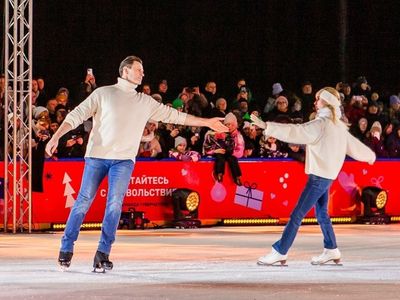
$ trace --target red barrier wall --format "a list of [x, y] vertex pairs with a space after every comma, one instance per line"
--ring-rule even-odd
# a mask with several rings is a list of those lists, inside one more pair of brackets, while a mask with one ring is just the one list
[[[168, 161], [137, 161], [124, 203], [124, 210], [134, 207], [139, 211], [144, 211], [146, 218], [155, 223], [172, 220], [172, 208], [170, 195], [173, 189], [185, 187], [198, 191], [201, 197], [199, 216], [200, 220], [214, 220], [226, 218], [264, 218], [269, 217], [288, 218], [305, 183], [306, 177], [303, 164], [289, 160], [260, 160], [254, 161], [244, 160], [240, 161], [244, 186], [238, 189], [233, 183], [229, 170], [227, 168], [222, 185], [213, 179], [213, 160], [194, 162]], [[355, 201], [352, 195], [357, 187], [376, 186], [386, 189], [389, 196], [386, 211], [389, 215], [400, 215], [400, 187], [396, 173], [400, 166], [400, 161], [377, 161], [373, 166], [364, 163], [346, 161], [342, 171], [331, 187], [329, 212], [331, 216], [352, 216], [360, 212], [350, 210]], [[33, 223], [65, 223], [71, 207], [77, 196], [83, 169], [83, 161], [46, 161], [44, 172], [44, 193], [33, 193]], [[107, 184], [106, 180], [102, 185], [84, 222], [101, 222], [105, 205]], [[1, 205], [1, 222], [4, 215]]]

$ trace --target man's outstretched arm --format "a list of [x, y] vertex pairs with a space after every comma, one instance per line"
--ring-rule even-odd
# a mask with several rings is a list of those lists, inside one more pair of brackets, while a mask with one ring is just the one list
[[58, 142], [61, 137], [65, 134], [72, 130], [72, 126], [68, 123], [64, 121], [60, 126], [46, 145], [45, 152], [45, 154], [49, 157], [51, 157], [56, 150], [58, 146]]
[[202, 118], [191, 115], [188, 114], [185, 120], [184, 125], [186, 126], [207, 127], [217, 132], [228, 132], [228, 129], [221, 121], [225, 119], [216, 117], [212, 118]]

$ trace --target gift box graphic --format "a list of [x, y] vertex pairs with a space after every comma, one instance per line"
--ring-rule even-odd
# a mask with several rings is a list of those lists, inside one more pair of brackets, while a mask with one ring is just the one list
[[243, 206], [260, 211], [262, 207], [263, 195], [264, 193], [261, 191], [256, 189], [258, 184], [254, 183], [250, 184], [251, 183], [245, 182], [243, 186], [237, 186], [236, 192], [235, 194], [234, 203]]

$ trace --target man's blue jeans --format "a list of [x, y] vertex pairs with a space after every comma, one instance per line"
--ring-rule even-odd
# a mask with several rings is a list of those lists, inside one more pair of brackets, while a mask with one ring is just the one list
[[85, 164], [82, 181], [79, 193], [69, 216], [61, 243], [61, 251], [66, 252], [73, 252], [74, 242], [77, 240], [82, 222], [93, 201], [99, 187], [103, 179], [108, 175], [108, 191], [105, 212], [102, 224], [101, 237], [99, 243], [98, 250], [104, 253], [109, 254], [111, 250], [111, 246], [115, 239], [116, 232], [120, 219], [122, 203], [129, 184], [134, 166], [133, 160], [118, 160], [91, 158], [85, 158]]
[[317, 219], [322, 231], [324, 239], [324, 248], [331, 249], [337, 248], [335, 236], [330, 218], [328, 214], [328, 206], [329, 190], [332, 180], [309, 174], [308, 180], [295, 208], [294, 209], [279, 241], [275, 242], [272, 247], [282, 255], [286, 255], [290, 248], [294, 240], [303, 219], [313, 206], [315, 206], [315, 211]]

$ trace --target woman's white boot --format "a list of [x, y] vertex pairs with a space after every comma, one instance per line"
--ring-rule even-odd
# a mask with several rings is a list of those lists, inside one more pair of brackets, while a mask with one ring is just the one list
[[336, 264], [339, 264], [341, 258], [341, 254], [338, 248], [332, 249], [328, 249], [324, 248], [323, 252], [321, 255], [314, 257], [312, 257], [311, 262], [312, 265], [321, 265], [326, 263], [332, 261]]
[[279, 263], [282, 265], [286, 265], [287, 255], [283, 255], [278, 252], [273, 248], [272, 248], [271, 252], [268, 254], [259, 258], [257, 264], [262, 265], [273, 265], [277, 263]]

